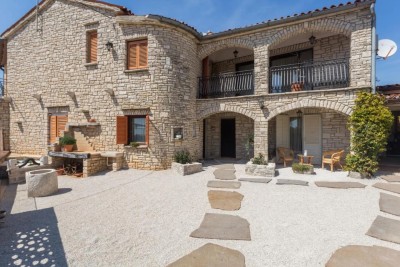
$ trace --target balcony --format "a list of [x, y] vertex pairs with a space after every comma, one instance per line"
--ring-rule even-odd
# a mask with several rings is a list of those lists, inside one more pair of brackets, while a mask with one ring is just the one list
[[199, 77], [198, 98], [201, 99], [211, 98], [228, 97], [241, 96], [246, 95], [250, 95], [254, 94], [254, 74], [253, 69], [249, 71], [245, 71], [226, 73], [219, 74], [214, 76], [206, 77]]
[[302, 63], [278, 66], [270, 67], [270, 76], [269, 93], [280, 93], [310, 90], [318, 90], [349, 87], [349, 64], [348, 59], [339, 59], [337, 60], [314, 62], [310, 61]]

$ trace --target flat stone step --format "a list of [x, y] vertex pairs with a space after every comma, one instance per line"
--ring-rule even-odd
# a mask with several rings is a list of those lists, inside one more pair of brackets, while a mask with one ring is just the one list
[[400, 176], [398, 175], [385, 175], [383, 176], [380, 177], [388, 182], [400, 182]]
[[366, 234], [367, 235], [374, 237], [378, 239], [391, 242], [400, 244], [400, 221], [380, 216], [377, 216], [377, 217]]
[[222, 191], [214, 190], [210, 190], [208, 193], [208, 198], [212, 208], [215, 209], [219, 209], [228, 211], [232, 211], [239, 210], [241, 207], [241, 200], [242, 202], [244, 196], [241, 194], [237, 192]]
[[232, 170], [235, 171], [235, 168], [233, 164], [221, 164], [213, 166], [218, 169], [228, 170]]
[[364, 188], [367, 186], [364, 184], [362, 184], [358, 182], [332, 182], [320, 181], [316, 181], [315, 183], [318, 187], [333, 188], [340, 189], [359, 188]]
[[249, 182], [256, 183], [268, 183], [272, 181], [272, 179], [264, 178], [240, 178], [239, 181]]
[[342, 267], [346, 266], [363, 267], [379, 267], [383, 266], [388, 267], [398, 267], [400, 260], [400, 251], [378, 246], [370, 246], [372, 247], [364, 246], [351, 245], [339, 249], [332, 255], [330, 259], [325, 266], [328, 267]]
[[377, 183], [373, 185], [373, 187], [388, 191], [395, 193], [400, 194], [400, 184], [391, 184], [381, 183]]
[[241, 252], [214, 244], [208, 243], [185, 256], [173, 263], [166, 266], [169, 267], [178, 267], [199, 266], [197, 267], [216, 266], [245, 267], [245, 257]]
[[400, 197], [398, 197], [391, 195], [383, 193], [380, 194], [380, 199], [379, 203], [380, 207], [380, 210], [387, 213], [395, 215], [400, 216]]
[[249, 224], [247, 220], [237, 216], [222, 214], [216, 214], [206, 213], [204, 218], [199, 228], [191, 233], [190, 237], [209, 239], [232, 240], [245, 240], [250, 241], [251, 239]]
[[207, 186], [207, 187], [214, 188], [219, 188], [234, 189], [238, 189], [241, 187], [241, 183], [240, 182], [232, 181], [221, 181], [211, 180], [213, 181], [208, 181]]
[[216, 179], [221, 180], [234, 180], [236, 179], [235, 172], [234, 170], [216, 169], [213, 173]]
[[306, 181], [299, 180], [283, 179], [278, 179], [276, 184], [279, 185], [293, 185], [308, 186], [308, 182]]

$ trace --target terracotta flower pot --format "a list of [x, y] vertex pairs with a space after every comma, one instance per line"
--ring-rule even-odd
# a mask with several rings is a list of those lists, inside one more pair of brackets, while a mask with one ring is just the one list
[[73, 150], [73, 146], [75, 145], [64, 145], [64, 151], [67, 152], [72, 152]]

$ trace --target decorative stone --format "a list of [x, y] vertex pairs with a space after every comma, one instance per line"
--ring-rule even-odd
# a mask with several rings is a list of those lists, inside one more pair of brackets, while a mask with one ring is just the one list
[[356, 179], [366, 179], [371, 177], [369, 175], [357, 172], [355, 172], [349, 171], [348, 176], [348, 177]]
[[177, 173], [183, 176], [184, 176], [200, 172], [203, 170], [202, 167], [202, 163], [196, 163], [198, 162], [187, 164], [181, 164], [176, 162], [172, 162], [172, 164], [171, 168]]
[[26, 175], [27, 188], [28, 192], [28, 197], [41, 197], [48, 196], [57, 192], [58, 190], [58, 179], [56, 171], [52, 169], [41, 169], [43, 170], [38, 170], [27, 172]]
[[335, 188], [340, 189], [359, 188], [365, 188], [366, 186], [366, 185], [356, 182], [332, 182], [320, 181], [316, 181], [315, 183], [318, 187]]
[[400, 194], [400, 184], [391, 184], [381, 183], [377, 183], [373, 185], [373, 187], [377, 188], [391, 192], [395, 193]]
[[400, 175], [383, 175], [385, 176], [382, 176], [380, 177], [388, 182], [400, 182]]
[[276, 167], [275, 163], [268, 163], [268, 165], [260, 165], [254, 164], [250, 161], [246, 164], [245, 169], [246, 174], [259, 176], [270, 177], [275, 177], [275, 167]]
[[275, 184], [280, 185], [295, 185], [308, 186], [308, 182], [307, 181], [297, 180], [282, 179], [278, 179], [277, 183]]
[[213, 172], [213, 173], [216, 179], [221, 180], [235, 180], [236, 178], [235, 174], [235, 170], [227, 169], [218, 169]]
[[396, 243], [400, 244], [400, 221], [380, 216], [377, 216], [377, 217], [366, 234], [367, 235], [374, 237], [378, 239]]
[[383, 193], [381, 193], [380, 196], [379, 206], [381, 211], [384, 212], [395, 215], [400, 216], [400, 197], [398, 197], [391, 195]]
[[208, 180], [207, 187], [216, 188], [220, 188], [235, 189], [239, 189], [241, 187], [241, 183], [240, 182], [230, 181], [209, 181]]
[[264, 183], [266, 184], [272, 181], [272, 179], [264, 178], [239, 178], [239, 181], [249, 182], [256, 183]]
[[208, 192], [208, 198], [212, 208], [215, 209], [219, 209], [228, 211], [232, 211], [239, 210], [241, 207], [241, 202], [244, 196], [241, 194], [237, 192], [211, 190], [211, 191]]

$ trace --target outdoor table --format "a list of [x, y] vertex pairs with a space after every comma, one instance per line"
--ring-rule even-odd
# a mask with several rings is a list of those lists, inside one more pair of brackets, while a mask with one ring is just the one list
[[308, 155], [306, 156], [302, 154], [298, 154], [300, 164], [304, 164], [304, 163], [313, 165], [312, 164], [312, 160], [314, 157], [315, 156]]

